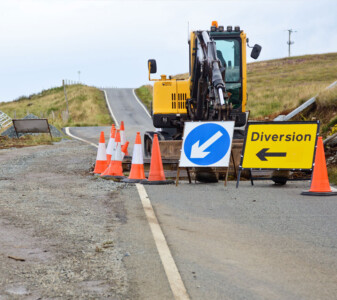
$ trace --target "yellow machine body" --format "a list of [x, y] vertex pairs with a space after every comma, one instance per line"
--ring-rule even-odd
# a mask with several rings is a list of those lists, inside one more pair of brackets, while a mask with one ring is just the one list
[[154, 83], [153, 96], [153, 114], [187, 114], [186, 105], [186, 100], [190, 98], [190, 87], [189, 80], [163, 79]]

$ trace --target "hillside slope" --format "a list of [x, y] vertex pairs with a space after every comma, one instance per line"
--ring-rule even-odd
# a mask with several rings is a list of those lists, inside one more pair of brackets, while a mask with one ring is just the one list
[[248, 94], [248, 108], [251, 112], [251, 117], [263, 117], [280, 112], [291, 110], [322, 91], [333, 82], [337, 80], [337, 53], [327, 53], [329, 54], [310, 55], [286, 58], [281, 59], [257, 62], [248, 64], [247, 72]]
[[98, 126], [111, 125], [112, 120], [111, 119], [106, 104], [103, 93], [96, 88], [83, 85], [70, 85], [66, 87], [67, 96], [69, 104], [69, 117], [65, 114], [66, 108], [66, 102], [63, 87], [59, 87], [45, 90], [40, 93], [26, 97], [22, 97], [11, 102], [0, 102], [0, 110], [6, 113], [12, 118], [21, 118], [25, 116], [29, 113], [32, 113], [38, 117], [47, 118], [51, 124], [59, 128], [70, 126]]

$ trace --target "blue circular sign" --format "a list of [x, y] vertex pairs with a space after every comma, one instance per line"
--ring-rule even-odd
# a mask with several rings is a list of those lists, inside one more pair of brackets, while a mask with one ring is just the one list
[[184, 151], [187, 158], [194, 164], [204, 166], [213, 164], [221, 160], [225, 156], [229, 149], [230, 145], [230, 137], [228, 133], [225, 128], [217, 124], [212, 123], [208, 123], [199, 126], [195, 128], [189, 133], [185, 139], [184, 146]]

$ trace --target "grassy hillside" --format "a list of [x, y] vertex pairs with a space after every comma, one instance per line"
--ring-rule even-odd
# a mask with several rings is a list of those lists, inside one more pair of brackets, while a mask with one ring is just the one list
[[289, 111], [322, 91], [329, 85], [337, 79], [337, 53], [329, 53], [318, 55], [310, 55], [257, 62], [248, 64], [247, 70], [248, 94], [248, 104], [247, 108], [251, 111], [251, 118], [264, 117], [284, 111]]
[[66, 104], [63, 87], [59, 87], [42, 91], [41, 93], [32, 95], [27, 97], [22, 97], [17, 100], [10, 102], [0, 102], [0, 110], [6, 113], [12, 118], [21, 118], [27, 115], [27, 113], [32, 113], [39, 117], [48, 118], [51, 124], [59, 128], [70, 126], [92, 126], [111, 125], [112, 121], [107, 108], [103, 93], [99, 90], [95, 88], [82, 85], [71, 85], [66, 87], [67, 94], [69, 105], [69, 116], [67, 119], [66, 110]]

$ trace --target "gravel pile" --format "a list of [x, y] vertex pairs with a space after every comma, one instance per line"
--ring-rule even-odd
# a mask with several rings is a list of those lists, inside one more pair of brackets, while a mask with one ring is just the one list
[[[5, 136], [7, 136], [11, 138], [16, 138], [17, 136], [15, 131], [14, 126], [11, 126], [0, 135]], [[62, 133], [54, 126], [50, 124], [49, 123], [50, 130], [53, 137], [62, 137]], [[22, 119], [38, 119], [40, 118], [32, 114], [29, 114]], [[24, 133], [19, 133], [18, 135], [19, 137], [29, 134], [36, 135], [39, 133], [28, 133], [22, 134]]]
[[76, 141], [65, 140], [50, 146], [41, 146], [17, 149], [0, 150], [0, 278], [0, 299], [38, 299], [52, 298], [61, 299], [126, 299], [128, 284], [122, 259], [126, 255], [119, 250], [116, 230], [122, 224], [116, 212], [116, 195], [121, 185], [92, 176], [88, 171], [94, 161], [96, 149]]

